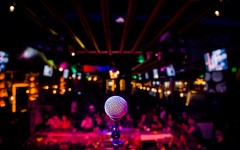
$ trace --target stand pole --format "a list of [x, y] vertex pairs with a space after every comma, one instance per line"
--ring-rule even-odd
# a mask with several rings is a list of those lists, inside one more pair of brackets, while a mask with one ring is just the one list
[[112, 131], [111, 135], [113, 140], [112, 143], [114, 150], [118, 150], [120, 146], [121, 148], [123, 146], [123, 142], [119, 140], [120, 136], [120, 131], [119, 130], [118, 123], [116, 120], [115, 123], [112, 129]]

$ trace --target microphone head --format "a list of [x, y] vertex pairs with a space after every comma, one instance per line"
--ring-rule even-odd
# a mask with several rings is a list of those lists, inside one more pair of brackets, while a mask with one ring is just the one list
[[128, 107], [127, 102], [122, 97], [118, 96], [112, 96], [106, 100], [104, 107], [105, 111], [110, 118], [115, 121], [119, 120], [122, 117], [126, 114]]

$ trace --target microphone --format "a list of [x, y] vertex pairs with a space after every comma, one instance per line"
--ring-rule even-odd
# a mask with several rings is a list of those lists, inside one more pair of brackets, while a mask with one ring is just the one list
[[120, 132], [118, 126], [118, 122], [126, 113], [128, 109], [128, 106], [126, 100], [119, 96], [111, 96], [113, 97], [108, 98], [105, 103], [104, 108], [106, 113], [110, 118], [110, 119], [114, 121], [115, 125], [112, 127], [112, 131], [111, 135], [113, 139], [112, 143], [114, 150], [118, 150], [118, 148], [123, 146], [123, 142], [119, 140], [120, 136]]
[[108, 98], [105, 103], [104, 107], [105, 111], [110, 118], [111, 119], [114, 121], [117, 121], [121, 119], [126, 113], [128, 109], [128, 106], [126, 100], [119, 96], [111, 96], [113, 97]]

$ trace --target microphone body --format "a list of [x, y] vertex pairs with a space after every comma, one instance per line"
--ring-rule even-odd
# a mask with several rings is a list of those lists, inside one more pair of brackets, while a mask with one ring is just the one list
[[111, 135], [113, 139], [112, 143], [114, 150], [118, 150], [118, 148], [123, 146], [123, 142], [119, 140], [120, 136], [120, 131], [118, 125], [119, 120], [126, 114], [128, 107], [127, 103], [122, 97], [118, 96], [111, 96], [113, 97], [108, 98], [105, 103], [104, 108], [106, 113], [110, 118], [110, 119], [114, 121], [114, 126], [112, 127], [112, 131]]

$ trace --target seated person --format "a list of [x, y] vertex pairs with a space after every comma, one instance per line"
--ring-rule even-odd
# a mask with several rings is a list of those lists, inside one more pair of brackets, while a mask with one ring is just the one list
[[168, 113], [165, 120], [165, 124], [170, 127], [173, 128], [175, 126], [175, 122], [173, 118], [173, 116], [170, 112], [169, 115]]
[[63, 129], [69, 129], [71, 126], [71, 122], [66, 115], [62, 115], [62, 118], [60, 122], [60, 128]]
[[138, 123], [138, 127], [140, 130], [149, 131], [150, 131], [150, 118], [148, 114], [147, 113], [143, 113], [141, 116], [140, 121]]
[[196, 121], [195, 118], [194, 118], [190, 116], [189, 115], [188, 122], [188, 127], [186, 128], [187, 136], [190, 148], [194, 149], [195, 148], [199, 148], [197, 147], [201, 146], [202, 142], [203, 142], [203, 138], [202, 135], [201, 130]]
[[187, 132], [192, 136], [200, 140], [202, 139], [202, 135], [200, 127], [197, 125], [197, 123], [193, 117], [189, 117], [188, 119], [188, 123], [189, 127], [188, 126]]
[[50, 129], [55, 129], [60, 128], [60, 121], [61, 121], [58, 115], [56, 114], [54, 115], [47, 120], [46, 125], [46, 126], [52, 128]]
[[121, 123], [123, 128], [133, 128], [134, 126], [134, 121], [130, 114], [131, 113], [127, 113], [122, 120], [122, 122]]
[[152, 131], [159, 131], [163, 130], [163, 126], [164, 127], [162, 122], [160, 120], [158, 116], [159, 115], [153, 114], [152, 118], [150, 122], [150, 127]]
[[104, 128], [104, 123], [102, 118], [101, 118], [99, 113], [95, 113], [97, 114], [94, 114], [94, 118], [93, 122], [94, 128], [101, 130], [105, 129]]
[[114, 121], [110, 119], [110, 117], [105, 113], [101, 113], [101, 117], [103, 120], [103, 125], [104, 123], [103, 128], [107, 130], [113, 129], [112, 128], [113, 124], [114, 126]]
[[93, 123], [93, 118], [91, 118], [89, 114], [86, 114], [86, 115], [83, 119], [80, 124], [80, 126], [83, 131], [87, 131], [88, 132], [93, 131], [93, 126], [94, 128]]

